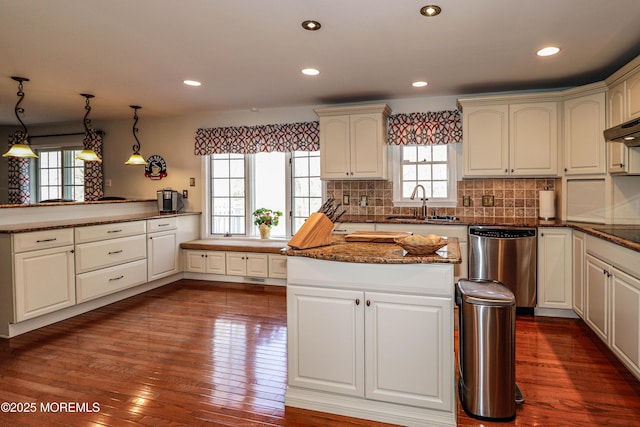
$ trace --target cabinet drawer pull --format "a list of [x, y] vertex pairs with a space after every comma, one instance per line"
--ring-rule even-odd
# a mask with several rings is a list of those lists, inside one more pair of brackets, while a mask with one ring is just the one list
[[358, 305], [360, 304], [360, 300], [358, 297], [355, 301], [355, 304]]
[[124, 275], [122, 275], [114, 278], [110, 278], [109, 281], [116, 281], [124, 278]]
[[616, 163], [611, 166], [615, 166], [624, 167], [624, 164], [622, 163]]
[[122, 250], [118, 250], [116, 251], [112, 251], [108, 252], [109, 255], [121, 253], [124, 251]]
[[124, 231], [121, 229], [115, 229], [117, 230], [108, 230], [107, 233], [116, 233]]
[[168, 223], [162, 223], [164, 224], [158, 224], [158, 227], [163, 227], [171, 225]]
[[40, 243], [56, 241], [58, 239], [56, 238], [47, 238], [49, 239], [44, 239], [36, 240], [36, 243]]

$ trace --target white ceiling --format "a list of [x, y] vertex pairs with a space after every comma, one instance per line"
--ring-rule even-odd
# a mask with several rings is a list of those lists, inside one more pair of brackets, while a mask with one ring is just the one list
[[[18, 124], [14, 114], [17, 85], [9, 76], [26, 76], [23, 120], [28, 124], [81, 120], [84, 110], [83, 92], [93, 93], [91, 119], [132, 118], [131, 103], [143, 106], [139, 116], [180, 115], [191, 112], [327, 104], [385, 99], [575, 86], [603, 79], [640, 53], [640, 0], [347, 0], [2, 0], [0, 7], [0, 124]], [[442, 6], [443, 14], [432, 19], [421, 16], [418, 9], [431, 2]], [[534, 53], [548, 44], [563, 48], [555, 57], [539, 58]], [[307, 19], [319, 20], [323, 27], [314, 33], [301, 29], [301, 22]], [[300, 69], [313, 66], [322, 72], [317, 77], [302, 76]], [[186, 87], [181, 82], [187, 78], [203, 81], [201, 88]], [[416, 90], [409, 84], [415, 80], [428, 80], [428, 87]]]

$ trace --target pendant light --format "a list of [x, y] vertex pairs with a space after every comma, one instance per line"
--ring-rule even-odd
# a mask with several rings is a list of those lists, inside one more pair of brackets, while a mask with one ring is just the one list
[[[94, 95], [88, 94], [81, 94], [86, 100], [85, 107], [86, 113], [85, 113], [83, 121], [85, 129], [85, 139], [88, 138], [91, 133], [96, 131], [90, 130], [91, 120], [87, 118], [91, 110], [90, 99], [94, 97]], [[94, 150], [90, 149], [86, 147], [75, 157], [76, 160], [89, 161], [96, 161], [101, 163], [102, 161], [97, 155]]]
[[143, 107], [139, 106], [129, 106], [134, 109], [134, 121], [132, 129], [133, 135], [137, 143], [132, 146], [133, 153], [130, 157], [124, 164], [131, 165], [146, 165], [146, 161], [140, 154], [140, 143], [138, 138], [136, 134], [138, 132], [138, 128], [136, 127], [138, 120], [137, 110]]
[[17, 95], [19, 99], [15, 107], [15, 115], [22, 127], [22, 131], [16, 131], [10, 141], [15, 141], [8, 151], [1, 156], [6, 157], [31, 158], [39, 158], [32, 150], [28, 144], [29, 140], [27, 128], [21, 119], [20, 114], [24, 113], [24, 108], [20, 107], [20, 105], [23, 100], [25, 95], [23, 91], [23, 83], [30, 80], [28, 78], [11, 76], [11, 78], [19, 83]]

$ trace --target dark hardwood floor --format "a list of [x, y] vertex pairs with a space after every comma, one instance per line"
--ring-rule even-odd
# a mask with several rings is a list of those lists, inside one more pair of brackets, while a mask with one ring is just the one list
[[[286, 308], [284, 288], [182, 280], [164, 287], [9, 340], [0, 339], [0, 402], [14, 402], [0, 411], [0, 426], [206, 426], [366, 426], [385, 425], [368, 421], [285, 407], [283, 402], [286, 384]], [[503, 423], [480, 422], [469, 417], [458, 407], [459, 426], [621, 426], [640, 425], [640, 385], [581, 322], [576, 320], [517, 317], [517, 381], [526, 399], [513, 422]]]

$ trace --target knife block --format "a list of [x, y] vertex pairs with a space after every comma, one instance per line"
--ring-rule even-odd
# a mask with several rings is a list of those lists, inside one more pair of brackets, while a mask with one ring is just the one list
[[334, 225], [333, 223], [325, 214], [316, 212], [311, 215], [288, 243], [289, 246], [295, 249], [307, 249], [322, 246], [330, 245], [333, 239], [332, 236]]

